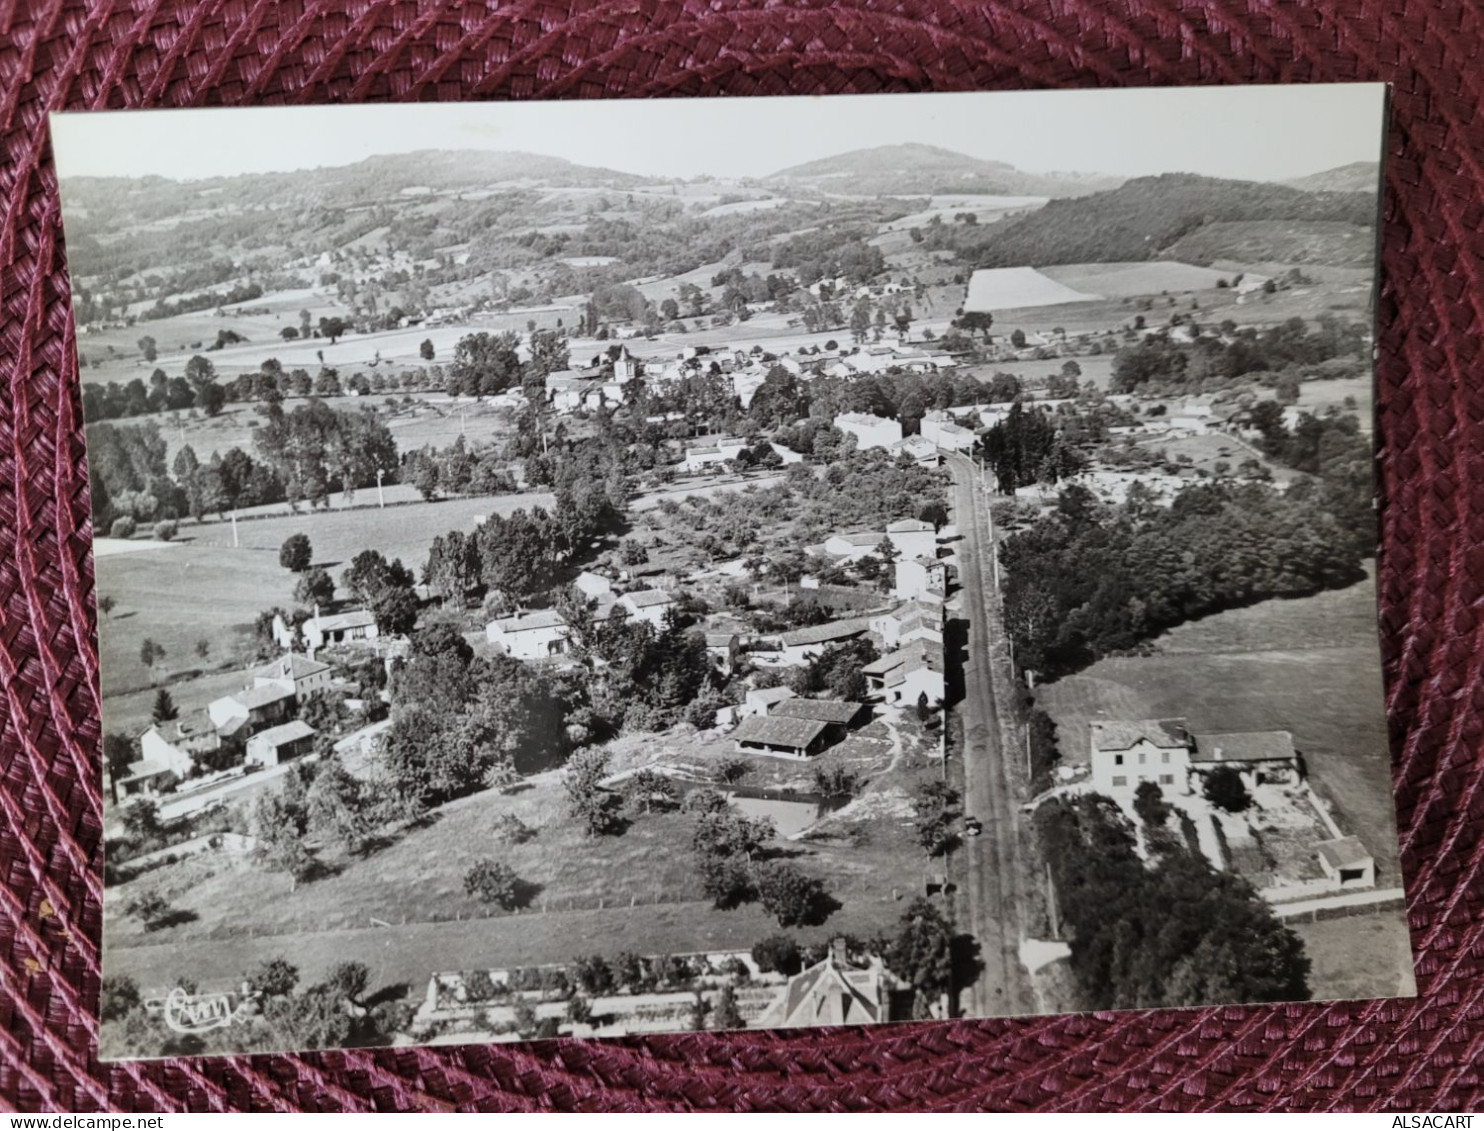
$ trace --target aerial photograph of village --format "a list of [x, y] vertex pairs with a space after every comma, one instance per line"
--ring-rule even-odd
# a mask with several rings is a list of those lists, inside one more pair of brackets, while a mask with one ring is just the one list
[[53, 118], [90, 477], [99, 650], [105, 889], [101, 1049], [105, 1059], [831, 1025], [1159, 1007], [1410, 996], [1414, 991], [1377, 638], [1372, 358], [1383, 90], [1335, 87], [81, 114]]

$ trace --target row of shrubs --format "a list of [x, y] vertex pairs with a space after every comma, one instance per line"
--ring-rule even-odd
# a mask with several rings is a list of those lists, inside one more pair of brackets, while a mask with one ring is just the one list
[[[126, 515], [115, 519], [110, 528], [110, 537], [124, 539], [131, 538], [138, 532], [138, 525], [134, 517]], [[160, 541], [170, 541], [178, 534], [179, 524], [177, 520], [167, 519], [156, 523], [153, 528], [153, 537]]]

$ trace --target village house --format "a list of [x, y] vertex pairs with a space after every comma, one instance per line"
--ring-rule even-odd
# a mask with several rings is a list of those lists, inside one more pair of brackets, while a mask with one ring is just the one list
[[736, 632], [706, 632], [704, 636], [707, 652], [716, 668], [723, 676], [729, 677], [736, 668], [741, 653], [740, 638]]
[[594, 383], [569, 369], [556, 371], [548, 374], [545, 384], [546, 395], [553, 408], [559, 412], [573, 412], [581, 406], [584, 394]]
[[166, 781], [186, 777], [195, 767], [195, 755], [220, 750], [221, 737], [205, 710], [196, 710], [180, 715], [177, 719], [152, 725], [139, 738], [140, 759], [132, 763], [112, 782], [121, 796], [135, 796], [155, 793]]
[[887, 613], [875, 615], [870, 620], [871, 631], [880, 637], [884, 648], [895, 649], [916, 640], [924, 640], [942, 645], [943, 610], [941, 606], [913, 600]]
[[941, 642], [918, 638], [899, 650], [888, 653], [862, 669], [873, 692], [888, 704], [913, 706], [924, 697], [929, 706], [936, 706], [944, 700], [946, 693]]
[[597, 599], [612, 593], [612, 583], [608, 578], [596, 573], [586, 570], [579, 573], [573, 584], [576, 589], [587, 599]]
[[780, 638], [782, 656], [780, 662], [790, 665], [803, 665], [821, 654], [827, 647], [860, 637], [870, 630], [869, 618], [850, 618], [804, 628], [782, 634]]
[[1186, 792], [1192, 741], [1183, 720], [1091, 721], [1091, 776], [1094, 789], [1117, 800], [1130, 802], [1142, 781], [1153, 781], [1162, 788]]
[[248, 734], [285, 722], [292, 714], [297, 701], [294, 692], [281, 684], [267, 682], [211, 701], [207, 709], [212, 722], [219, 730], [225, 731], [237, 726], [245, 726]]
[[749, 446], [746, 440], [733, 438], [721, 437], [708, 440], [703, 439], [696, 445], [687, 448], [681, 468], [685, 473], [697, 473], [737, 458], [743, 450]]
[[871, 955], [863, 965], [852, 964], [848, 957], [845, 940], [836, 938], [822, 961], [791, 977], [782, 991], [760, 1016], [755, 1024], [759, 1028], [782, 1028], [871, 1024], [905, 1018], [893, 1009], [893, 991], [897, 983], [878, 956]]
[[836, 558], [843, 559], [839, 564], [849, 564], [875, 553], [888, 538], [884, 532], [868, 532], [859, 534], [833, 535], [823, 543], [822, 550], [824, 554]]
[[895, 456], [907, 458], [919, 466], [936, 468], [942, 465], [942, 453], [937, 445], [920, 434], [913, 434], [890, 446], [887, 450]]
[[315, 615], [304, 621], [300, 628], [306, 647], [307, 654], [312, 658], [320, 648], [344, 644], [357, 643], [375, 640], [380, 636], [374, 615], [368, 610], [362, 609], [322, 616], [316, 608]]
[[1205, 776], [1221, 764], [1235, 768], [1249, 790], [1263, 784], [1293, 784], [1302, 779], [1301, 763], [1288, 731], [1193, 735], [1182, 719], [1124, 721], [1095, 721], [1091, 723], [1091, 780], [1096, 791], [1128, 804], [1142, 782], [1153, 782], [1163, 789], [1186, 795], [1200, 792]]
[[519, 659], [538, 659], [563, 654], [566, 650], [571, 628], [561, 614], [552, 610], [542, 610], [522, 615], [492, 620], [486, 625], [486, 638], [492, 646], [510, 656]]
[[316, 692], [332, 690], [332, 670], [330, 665], [290, 651], [276, 660], [252, 671], [254, 686], [269, 686], [287, 689], [292, 693], [296, 701], [302, 703], [307, 697]]
[[307, 723], [297, 719], [259, 732], [248, 739], [246, 747], [246, 763], [266, 767], [272, 767], [301, 756], [311, 751], [316, 730]]
[[894, 563], [894, 582], [893, 595], [899, 599], [908, 600], [926, 599], [940, 601], [944, 599], [947, 589], [947, 565], [943, 560], [932, 557], [922, 557], [914, 559], [900, 559]]
[[897, 420], [860, 413], [844, 413], [836, 416], [833, 421], [833, 427], [856, 437], [858, 449], [887, 448], [903, 439], [901, 424]]
[[966, 454], [972, 453], [978, 438], [973, 431], [957, 424], [949, 413], [935, 410], [924, 415], [920, 422], [920, 433], [923, 438], [939, 448]]
[[750, 689], [746, 692], [742, 703], [729, 705], [719, 708], [715, 714], [715, 726], [720, 727], [734, 726], [744, 718], [766, 716], [773, 705], [785, 699], [794, 697], [795, 693], [789, 688], [781, 685], [776, 687]]
[[218, 751], [221, 746], [221, 735], [207, 710], [198, 709], [182, 713], [176, 719], [152, 725], [139, 737], [141, 761], [159, 765], [183, 775], [192, 767], [194, 755]]
[[886, 535], [902, 559], [915, 559], [921, 557], [936, 557], [937, 549], [937, 538], [936, 531], [932, 523], [914, 519], [903, 519], [887, 524]]
[[836, 731], [825, 721], [769, 716], [744, 718], [731, 736], [739, 753], [760, 753], [789, 758], [805, 759], [819, 753], [831, 745], [831, 735]]
[[675, 597], [669, 593], [659, 589], [651, 589], [623, 594], [617, 601], [634, 618], [648, 622], [658, 630], [662, 630], [665, 626], [666, 614], [677, 605]]

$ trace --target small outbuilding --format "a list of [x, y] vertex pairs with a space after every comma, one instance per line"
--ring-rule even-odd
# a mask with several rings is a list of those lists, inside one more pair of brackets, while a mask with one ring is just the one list
[[744, 753], [761, 753], [804, 760], [821, 752], [831, 744], [831, 725], [824, 721], [770, 716], [746, 718], [732, 734], [738, 750]]

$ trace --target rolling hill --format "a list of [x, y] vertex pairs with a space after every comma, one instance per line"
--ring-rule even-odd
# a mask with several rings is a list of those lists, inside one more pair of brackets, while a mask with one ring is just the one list
[[1157, 259], [1175, 244], [1211, 224], [1279, 221], [1336, 223], [1367, 230], [1375, 215], [1375, 197], [1368, 193], [1308, 192], [1280, 185], [1218, 179], [1188, 174], [1168, 174], [1134, 179], [1113, 190], [1075, 199], [1054, 200], [1041, 210], [990, 226], [972, 257], [975, 267], [1042, 266], [1098, 262], [1130, 262]]
[[781, 170], [764, 179], [769, 185], [811, 188], [818, 191], [867, 196], [917, 196], [954, 193], [977, 193], [989, 195], [1066, 197], [1084, 195], [1117, 186], [1123, 178], [1089, 173], [1026, 173], [1006, 163], [979, 159], [939, 147], [914, 142], [846, 152]]
[[1372, 193], [1376, 191], [1379, 177], [1379, 164], [1375, 162], [1356, 162], [1281, 182], [1287, 186], [1309, 192], [1361, 192]]

